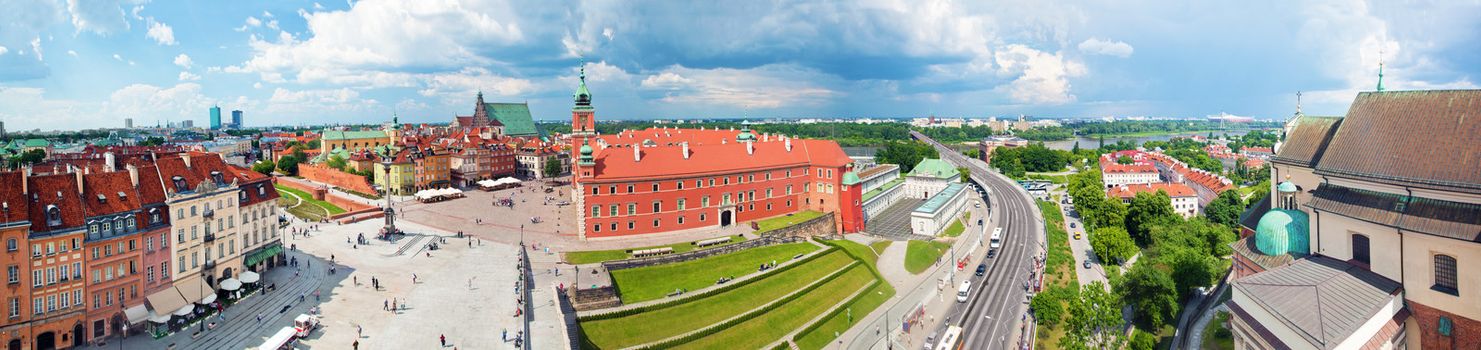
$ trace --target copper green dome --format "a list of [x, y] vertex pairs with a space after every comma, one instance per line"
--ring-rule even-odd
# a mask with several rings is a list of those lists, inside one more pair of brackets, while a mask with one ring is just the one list
[[1256, 246], [1261, 253], [1272, 256], [1288, 254], [1303, 256], [1309, 253], [1309, 220], [1307, 214], [1299, 210], [1277, 209], [1272, 209], [1261, 217], [1257, 224], [1255, 236]]
[[1276, 188], [1278, 192], [1296, 192], [1298, 189], [1294, 184], [1289, 181], [1284, 181], [1279, 184]]
[[590, 94], [585, 81], [584, 66], [584, 62], [579, 75], [580, 84], [577, 90], [573, 93], [573, 97], [577, 106], [590, 106], [591, 100], [591, 94]]
[[741, 142], [748, 141], [755, 141], [756, 137], [751, 131], [748, 126], [743, 126], [743, 127], [740, 133], [736, 136], [736, 140]]

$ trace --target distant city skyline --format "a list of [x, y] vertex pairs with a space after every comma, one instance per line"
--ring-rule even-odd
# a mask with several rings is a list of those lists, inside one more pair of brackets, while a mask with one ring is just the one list
[[382, 122], [396, 112], [404, 123], [436, 123], [472, 111], [475, 92], [482, 90], [490, 102], [528, 102], [536, 120], [567, 119], [578, 68], [584, 66], [600, 119], [827, 118], [985, 117], [1026, 115], [1048, 117], [1156, 116], [1197, 118], [1224, 113], [1261, 119], [1284, 118], [1295, 111], [1295, 92], [1304, 91], [1303, 111], [1319, 115], [1342, 115], [1357, 92], [1375, 89], [1380, 59], [1387, 89], [1474, 89], [1481, 66], [1481, 3], [1394, 3], [1357, 1], [1210, 3], [1041, 2], [1014, 4], [956, 2], [778, 3], [725, 2], [712, 4], [536, 3], [472, 0], [429, 3], [371, 0], [355, 2], [232, 2], [203, 6], [181, 1], [111, 1], [68, 3], [48, 0], [11, 4], [0, 18], [0, 118], [13, 130], [68, 130], [122, 125], [125, 117], [145, 126], [190, 120], [206, 126], [212, 105], [253, 115], [247, 126]]

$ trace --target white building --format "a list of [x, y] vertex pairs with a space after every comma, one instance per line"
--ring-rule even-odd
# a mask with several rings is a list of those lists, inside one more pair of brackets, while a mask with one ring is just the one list
[[948, 185], [942, 190], [934, 195], [911, 213], [911, 223], [912, 233], [921, 235], [936, 236], [949, 227], [962, 210], [968, 197], [965, 183], [955, 182]]
[[960, 172], [954, 167], [942, 160], [929, 158], [921, 160], [906, 177], [905, 185], [906, 197], [918, 199], [927, 199], [946, 188], [948, 184], [959, 182]]

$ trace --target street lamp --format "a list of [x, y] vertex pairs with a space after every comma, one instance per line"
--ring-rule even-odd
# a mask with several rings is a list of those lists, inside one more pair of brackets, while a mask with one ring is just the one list
[[119, 345], [120, 350], [124, 349], [123, 348], [123, 343], [128, 333], [128, 328], [129, 328], [128, 324], [123, 324], [122, 327], [122, 333], [120, 334]]

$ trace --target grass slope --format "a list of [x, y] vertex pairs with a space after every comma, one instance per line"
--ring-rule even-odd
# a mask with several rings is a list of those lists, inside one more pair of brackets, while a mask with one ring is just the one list
[[[1041, 201], [1036, 201], [1045, 220], [1045, 229], [1049, 248], [1045, 276], [1045, 289], [1058, 288], [1079, 288], [1077, 277], [1074, 272], [1074, 259], [1068, 240], [1067, 233], [1064, 228], [1064, 219], [1057, 202]], [[1049, 349], [1057, 349], [1059, 340], [1064, 334], [1064, 330], [1058, 327], [1050, 328], [1041, 324], [1037, 329], [1036, 348]], [[1059, 325], [1063, 327], [1066, 323], [1060, 321]]]
[[[673, 248], [673, 254], [688, 252], [699, 248], [691, 242], [674, 243], [676, 244], [633, 248], [611, 250], [589, 251], [577, 251], [565, 253], [564, 257], [566, 262], [570, 264], [585, 264], [596, 263], [615, 260], [620, 260], [632, 258], [628, 251], [667, 247]], [[707, 249], [745, 241], [744, 236], [738, 235], [731, 237], [730, 243], [707, 247]]]
[[675, 347], [679, 349], [757, 349], [777, 340], [797, 329], [804, 326], [814, 318], [826, 312], [839, 302], [876, 279], [864, 266], [854, 266], [846, 273], [824, 284], [806, 295], [786, 303], [757, 317], [740, 323], [715, 334]]
[[928, 269], [950, 248], [950, 244], [945, 242], [912, 240], [908, 242], [904, 265], [907, 271], [913, 274], [920, 274]]
[[789, 215], [785, 215], [762, 220], [756, 222], [758, 229], [755, 233], [759, 235], [771, 231], [794, 225], [823, 215], [822, 212], [806, 210]]
[[673, 306], [623, 317], [581, 323], [581, 329], [590, 342], [604, 348], [621, 348], [666, 339], [722, 321], [781, 297], [817, 280], [853, 262], [851, 258], [841, 252], [835, 251], [804, 264], [741, 287], [726, 291], [701, 299], [689, 301]]
[[810, 243], [792, 243], [754, 248], [732, 253], [683, 262], [638, 268], [613, 271], [611, 275], [624, 303], [628, 304], [661, 298], [677, 289], [694, 290], [713, 285], [718, 278], [731, 276], [738, 277], [755, 272], [762, 263], [784, 262], [799, 254], [810, 252], [820, 248]]

